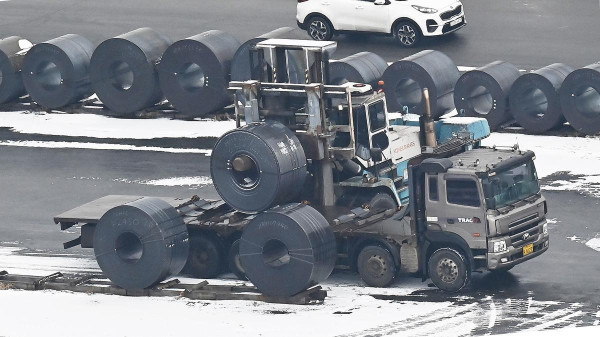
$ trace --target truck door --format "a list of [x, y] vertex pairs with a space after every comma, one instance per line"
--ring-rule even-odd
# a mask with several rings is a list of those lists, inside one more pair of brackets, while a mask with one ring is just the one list
[[427, 193], [426, 204], [426, 216], [429, 230], [440, 230], [456, 234], [465, 240], [471, 249], [487, 249], [487, 236], [485, 211], [482, 203], [483, 197], [481, 186], [476, 177], [445, 174], [427, 174], [426, 179], [426, 189]]
[[374, 32], [389, 32], [391, 25], [389, 22], [391, 1], [386, 1], [385, 4], [375, 4], [375, 0], [355, 0], [353, 3], [355, 11], [353, 16], [355, 29], [359, 31]]

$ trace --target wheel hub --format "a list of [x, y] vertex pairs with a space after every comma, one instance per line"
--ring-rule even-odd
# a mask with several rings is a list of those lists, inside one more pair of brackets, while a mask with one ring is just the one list
[[405, 45], [413, 45], [416, 39], [416, 33], [414, 29], [411, 26], [407, 25], [402, 25], [397, 31], [397, 35], [401, 43]]
[[321, 41], [324, 40], [328, 32], [327, 26], [326, 26], [324, 22], [320, 21], [313, 21], [310, 26], [310, 34], [313, 39]]
[[458, 265], [452, 260], [448, 258], [444, 258], [438, 263], [437, 268], [437, 272], [440, 278], [444, 282], [449, 283], [453, 283], [458, 277]]
[[377, 278], [383, 277], [387, 271], [387, 265], [385, 261], [381, 256], [377, 255], [373, 255], [368, 259], [367, 264], [368, 273]]

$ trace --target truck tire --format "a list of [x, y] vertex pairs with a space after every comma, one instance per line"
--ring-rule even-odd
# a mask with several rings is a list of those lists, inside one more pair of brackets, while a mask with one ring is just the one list
[[261, 212], [275, 205], [291, 201], [297, 196], [304, 184], [307, 173], [307, 163], [304, 151], [298, 139], [293, 132], [281, 123], [273, 121], [252, 124], [231, 131], [222, 136], [215, 145], [211, 157], [211, 174], [214, 186], [222, 199], [232, 207], [242, 212], [251, 213]]
[[396, 24], [393, 29], [393, 34], [396, 39], [401, 46], [406, 48], [410, 48], [414, 47], [418, 45], [422, 38], [422, 34], [418, 26], [413, 23], [409, 21], [403, 21]]
[[372, 197], [368, 204], [370, 209], [374, 211], [378, 211], [397, 208], [398, 206], [395, 200], [389, 194], [385, 193], [378, 193]]
[[458, 292], [469, 283], [471, 274], [464, 254], [452, 248], [440, 248], [431, 255], [428, 262], [428, 273], [433, 283], [440, 289], [447, 292]]
[[244, 231], [240, 240], [240, 255], [241, 263], [249, 280], [263, 293], [270, 296], [293, 296], [313, 286], [326, 279], [333, 270], [337, 256], [336, 241], [333, 231], [324, 216], [312, 207], [304, 204], [295, 203], [275, 207], [265, 212], [259, 214], [249, 223]]
[[318, 41], [329, 41], [333, 36], [334, 31], [333, 27], [329, 21], [325, 18], [321, 16], [313, 16], [308, 22], [306, 29], [307, 29], [307, 32], [312, 39]]
[[359, 254], [357, 260], [357, 268], [361, 277], [366, 284], [372, 287], [385, 287], [391, 284], [394, 280], [397, 274], [396, 267], [391, 253], [386, 249], [382, 247], [374, 245], [368, 245], [363, 248]]
[[248, 280], [241, 262], [239, 253], [240, 239], [236, 239], [232, 244], [229, 250], [228, 255], [228, 262], [229, 270], [234, 274], [235, 274], [238, 279], [243, 280]]
[[223, 254], [223, 243], [216, 235], [212, 235], [208, 233], [198, 232], [190, 232], [190, 246], [189, 255], [185, 266], [182, 272], [189, 274], [194, 277], [207, 279], [214, 278], [220, 275], [224, 261]]
[[512, 116], [509, 110], [509, 93], [513, 84], [520, 76], [520, 72], [518, 68], [511, 64], [503, 61], [495, 61], [484, 66], [465, 73], [457, 80], [454, 92], [454, 100], [456, 108], [459, 112], [463, 111], [465, 116], [485, 118], [487, 120], [491, 130], [495, 130], [505, 123], [512, 120]]
[[17, 36], [12, 36], [4, 39], [0, 39], [0, 104], [11, 102], [26, 94], [25, 88], [23, 84], [22, 77], [23, 56], [22, 53], [26, 51], [26, 48], [32, 45], [29, 41]]
[[423, 99], [423, 88], [428, 88], [430, 96], [430, 104], [433, 117], [437, 118], [451, 111], [455, 108], [453, 99], [454, 87], [460, 75], [457, 67], [447, 55], [438, 51], [425, 50], [393, 63], [385, 71], [382, 78], [384, 82], [384, 88], [389, 112], [405, 112], [424, 116], [425, 110], [425, 103]]
[[29, 50], [24, 58], [22, 74], [24, 85], [32, 100], [45, 108], [56, 109], [79, 101], [92, 95], [92, 89], [89, 77], [90, 60], [95, 46], [84, 37], [73, 34], [68, 34], [36, 45]]
[[156, 64], [171, 43], [168, 38], [149, 28], [141, 28], [104, 41], [95, 49], [91, 59], [90, 68], [90, 78], [95, 91], [102, 102], [109, 109], [122, 115], [130, 115], [136, 112], [154, 105], [162, 100], [163, 96], [160, 87]]
[[93, 241], [94, 251], [98, 264], [105, 275], [118, 286], [127, 289], [142, 289], [150, 287], [170, 277], [178, 274], [184, 266], [189, 253], [189, 239], [186, 225], [177, 210], [164, 200], [156, 198], [144, 198], [113, 208], [104, 214], [96, 226]]
[[188, 117], [198, 117], [214, 112], [232, 103], [232, 95], [226, 91], [230, 80], [231, 61], [240, 44], [234, 37], [227, 33], [216, 30], [212, 30], [175, 42], [165, 51], [158, 66], [158, 70], [161, 88], [166, 98], [179, 112]]

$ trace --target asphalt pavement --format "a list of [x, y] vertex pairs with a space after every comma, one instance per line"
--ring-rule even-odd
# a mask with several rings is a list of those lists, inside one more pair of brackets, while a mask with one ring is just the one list
[[[465, 28], [445, 37], [427, 39], [418, 49], [403, 49], [397, 46], [391, 38], [358, 34], [336, 36], [339, 46], [336, 56], [340, 58], [361, 51], [376, 52], [389, 61], [397, 60], [424, 49], [437, 49], [446, 53], [460, 66], [479, 66], [500, 59], [513, 63], [522, 69], [535, 69], [557, 62], [567, 63], [574, 67], [580, 67], [600, 61], [600, 46], [598, 33], [600, 29], [600, 3], [596, 0], [579, 0], [575, 1], [553, 0], [463, 0], [468, 24]], [[226, 31], [243, 41], [282, 26], [295, 26], [296, 0], [248, 0], [244, 1], [224, 0], [180, 0], [176, 1], [142, 0], [119, 1], [115, 0], [14, 0], [0, 3], [0, 36], [19, 35], [38, 43], [68, 33], [81, 34], [97, 44], [106, 39], [140, 27], [151, 27], [176, 40], [214, 29]]]

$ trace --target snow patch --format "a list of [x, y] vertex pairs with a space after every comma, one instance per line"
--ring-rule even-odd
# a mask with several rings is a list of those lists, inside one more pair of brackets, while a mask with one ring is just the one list
[[145, 151], [150, 151], [174, 153], [198, 153], [208, 155], [209, 157], [213, 150], [205, 149], [194, 149], [172, 148], [155, 147], [139, 146], [119, 144], [97, 143], [67, 142], [45, 141], [0, 141], [0, 146], [32, 147], [35, 148], [52, 148], [75, 149], [109, 150], [122, 150]]
[[200, 176], [194, 177], [176, 177], [161, 179], [153, 180], [142, 182], [143, 184], [159, 186], [199, 186], [212, 184], [212, 180], [210, 177]]
[[63, 136], [121, 139], [186, 138], [219, 137], [224, 133], [235, 128], [235, 120], [217, 121], [210, 119], [199, 119], [191, 121], [175, 120], [166, 118], [148, 119], [122, 119], [90, 114], [40, 113], [17, 111], [15, 112], [3, 112], [0, 121], [0, 127], [9, 128], [15, 132], [27, 134], [37, 134]]
[[595, 238], [586, 242], [586, 246], [599, 252], [600, 252], [600, 238]]

